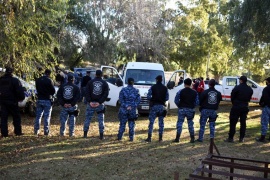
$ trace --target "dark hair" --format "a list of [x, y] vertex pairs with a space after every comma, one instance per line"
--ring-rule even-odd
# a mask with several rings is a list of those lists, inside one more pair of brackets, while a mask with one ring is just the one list
[[188, 78], [184, 80], [184, 84], [187, 85], [189, 85], [190, 86], [192, 82], [193, 81], [189, 78]]
[[50, 75], [51, 74], [51, 70], [47, 69], [46, 68], [45, 73], [46, 75]]

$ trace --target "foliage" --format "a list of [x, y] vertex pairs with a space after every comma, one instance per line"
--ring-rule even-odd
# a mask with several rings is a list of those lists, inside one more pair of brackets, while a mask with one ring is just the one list
[[30, 77], [39, 72], [37, 67], [48, 68], [52, 69], [57, 64], [56, 57], [58, 50], [58, 41], [57, 36], [61, 28], [64, 24], [67, 6], [67, 0], [61, 0], [57, 1], [49, 0], [39, 1], [31, 0], [23, 1], [15, 0], [13, 1], [2, 1], [0, 11], [1, 16], [0, 23], [1, 27], [0, 32], [0, 47], [1, 51], [0, 54], [1, 60], [0, 62], [2, 66], [6, 66], [6, 65], [14, 67], [16, 73], [21, 74], [25, 73]]

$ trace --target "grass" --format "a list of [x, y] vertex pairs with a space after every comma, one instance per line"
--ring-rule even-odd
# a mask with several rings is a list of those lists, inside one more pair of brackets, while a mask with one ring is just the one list
[[[158, 124], [156, 119], [154, 130], [152, 143], [143, 142], [147, 138], [148, 123], [148, 116], [142, 116], [137, 120], [135, 142], [128, 142], [127, 128], [122, 141], [116, 141], [116, 137], [119, 124], [117, 116], [118, 109], [113, 107], [108, 107], [105, 116], [105, 140], [99, 140], [98, 125], [96, 116], [90, 126], [89, 137], [86, 139], [82, 138], [85, 106], [80, 104], [81, 113], [78, 118], [76, 124], [76, 138], [59, 137], [59, 132], [60, 124], [59, 120], [60, 108], [55, 106], [52, 113], [51, 127], [52, 137], [41, 136], [35, 138], [33, 131], [34, 118], [22, 114], [22, 121], [24, 136], [18, 137], [12, 134], [13, 127], [11, 121], [9, 125], [10, 137], [0, 139], [0, 175], [1, 179], [111, 179], [173, 179], [175, 171], [180, 173], [180, 179], [184, 179], [200, 165], [200, 160], [204, 158], [207, 154], [209, 145], [209, 129], [207, 126], [203, 143], [189, 143], [189, 135], [186, 121], [184, 125], [180, 143], [171, 143], [176, 134], [177, 111], [173, 109], [165, 119], [165, 123], [164, 142], [158, 143]], [[228, 136], [230, 103], [222, 102], [219, 111], [219, 117], [216, 124], [216, 135], [215, 142], [221, 154], [227, 156], [260, 160], [270, 160], [269, 156], [270, 152], [269, 143], [259, 143], [254, 140], [260, 133], [260, 120], [261, 108], [256, 104], [251, 104], [247, 122], [247, 134], [244, 143], [226, 143], [222, 141]], [[194, 119], [196, 136], [197, 137], [199, 129], [199, 112], [197, 111]], [[238, 122], [235, 138], [239, 139], [239, 124]], [[66, 131], [68, 134], [68, 127]]]

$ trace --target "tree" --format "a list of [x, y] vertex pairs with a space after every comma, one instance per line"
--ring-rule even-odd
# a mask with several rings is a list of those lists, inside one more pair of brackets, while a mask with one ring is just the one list
[[58, 51], [58, 34], [64, 24], [67, 6], [67, 0], [63, 0], [55, 1], [51, 0], [37, 1], [33, 0], [23, 1], [17, 1], [1, 1], [0, 15], [1, 13], [0, 23], [1, 27], [0, 32], [0, 48], [1, 50], [0, 55], [1, 59], [0, 61], [2, 66], [8, 65], [14, 67], [16, 73], [19, 74], [25, 73], [31, 77], [38, 72], [37, 66], [52, 69], [55, 65], [57, 63], [56, 58]]

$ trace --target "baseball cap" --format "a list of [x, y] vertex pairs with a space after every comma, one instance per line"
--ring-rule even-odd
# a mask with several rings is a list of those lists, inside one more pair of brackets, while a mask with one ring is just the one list
[[247, 81], [247, 77], [245, 76], [240, 76], [242, 77], [238, 78], [244, 82], [246, 82]]
[[72, 75], [68, 75], [68, 81], [73, 81], [74, 80], [74, 76]]
[[134, 84], [134, 79], [132, 78], [128, 78], [128, 84]]
[[209, 80], [208, 85], [213, 86], [215, 86], [216, 81], [214, 79], [210, 79], [212, 80]]
[[162, 76], [160, 75], [158, 75], [155, 79], [159, 81], [162, 81]]
[[96, 70], [96, 74], [97, 76], [101, 76], [102, 75], [102, 71], [100, 70]]

